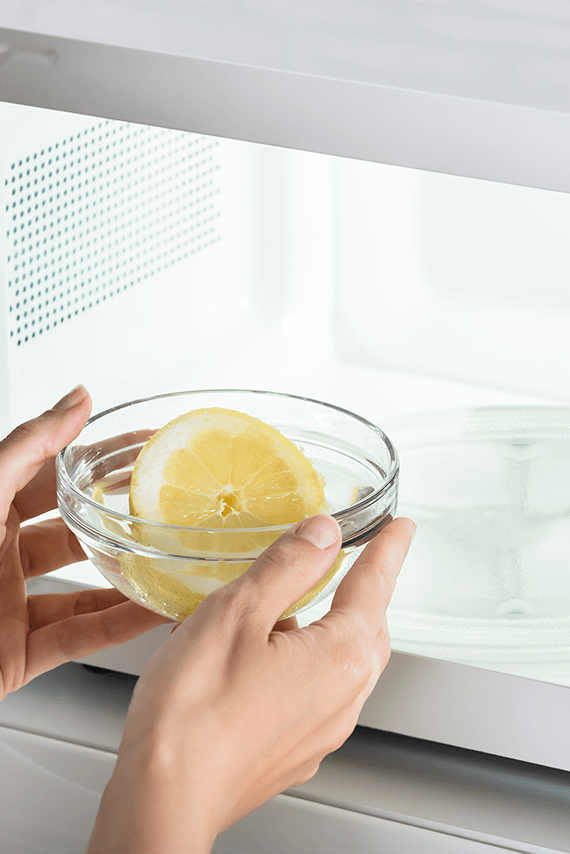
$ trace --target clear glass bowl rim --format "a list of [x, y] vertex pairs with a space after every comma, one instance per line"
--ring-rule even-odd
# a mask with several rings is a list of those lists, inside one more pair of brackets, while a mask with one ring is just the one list
[[[169, 392], [131, 400], [97, 413], [89, 418], [82, 431], [95, 422], [111, 414], [129, 407], [162, 399], [207, 394], [243, 394], [264, 395], [284, 399], [297, 400], [323, 407], [354, 419], [377, 434], [388, 450], [390, 457], [390, 467], [381, 487], [349, 507], [331, 514], [338, 523], [369, 507], [384, 496], [391, 489], [399, 474], [400, 462], [397, 450], [383, 430], [367, 419], [342, 407], [305, 396], [262, 390], [232, 388], [234, 389], [197, 389]], [[142, 524], [173, 532], [190, 530], [199, 533], [218, 535], [224, 532], [231, 534], [237, 531], [241, 534], [260, 532], [284, 532], [297, 523], [256, 528], [222, 529], [205, 529], [171, 525], [144, 519], [121, 513], [96, 502], [77, 487], [67, 471], [66, 456], [73, 443], [69, 443], [56, 455], [56, 467], [57, 477], [76, 498], [90, 505], [106, 515], [119, 521], [138, 525]]]

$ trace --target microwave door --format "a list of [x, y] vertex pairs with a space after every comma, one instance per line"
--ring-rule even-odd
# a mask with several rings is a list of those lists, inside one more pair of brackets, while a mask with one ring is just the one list
[[[434, 93], [416, 93], [413, 108], [405, 91], [354, 79], [355, 90], [377, 101], [356, 99], [331, 76], [294, 97], [300, 79], [281, 67], [275, 74], [244, 64], [257, 96], [250, 112], [223, 111], [230, 70], [218, 54], [203, 59], [150, 51], [145, 45], [76, 41], [84, 33], [25, 27], [14, 4], [7, 4], [0, 78], [4, 253], [1, 262], [2, 408], [5, 429], [38, 411], [80, 380], [90, 387], [98, 410], [135, 397], [183, 388], [252, 387], [304, 394], [353, 409], [391, 432], [402, 457], [401, 511], [418, 516], [419, 532], [389, 613], [395, 652], [388, 671], [363, 711], [362, 724], [570, 770], [564, 725], [570, 711], [564, 621], [565, 466], [563, 408], [567, 403], [567, 274], [566, 115], [560, 111]], [[557, 437], [541, 422], [530, 437], [514, 419], [490, 433], [489, 418], [501, 419], [506, 408], [527, 415], [554, 406]], [[61, 571], [43, 585], [105, 583], [84, 563]], [[91, 662], [137, 673], [148, 654], [130, 651]], [[159, 97], [173, 70], [193, 81], [197, 109], [190, 113], [174, 84]], [[554, 619], [559, 643], [523, 644], [519, 636]], [[341, 130], [337, 110], [312, 114], [310, 91], [321, 108], [351, 101], [352, 120]], [[395, 121], [381, 128], [363, 120], [364, 114], [389, 116], [388, 106], [417, 124]], [[130, 96], [143, 70], [153, 78], [144, 98]], [[525, 512], [544, 534], [526, 547]], [[437, 131], [427, 146], [420, 125], [437, 115]], [[264, 106], [273, 94], [283, 107], [278, 117]], [[381, 140], [376, 150], [355, 148], [357, 140]], [[475, 126], [493, 142], [485, 148], [476, 144]], [[486, 564], [497, 542], [506, 558]], [[116, 69], [113, 87], [98, 74]], [[454, 106], [470, 119], [456, 125]], [[547, 488], [553, 470], [558, 478], [555, 493]], [[540, 142], [543, 158], [530, 156]], [[507, 555], [501, 530], [511, 538]]]
[[570, 173], [566, 153], [570, 145], [570, 119], [566, 84], [570, 41], [565, 4], [535, 0], [506, 7], [500, 2], [447, 3], [442, 7], [434, 0], [356, 4], [348, 0], [332, 3], [242, 2], [238, 0], [136, 1], [117, 14], [113, 2], [81, 4], [68, 0], [48, 5], [40, 0], [4, 0], [0, 14], [0, 99], [11, 102], [334, 155], [516, 184], [570, 191]]
[[[522, 719], [548, 719], [565, 705], [570, 678], [568, 556], [570, 549], [569, 393], [566, 379], [570, 365], [570, 300], [567, 295], [570, 201], [568, 194], [339, 159], [335, 163], [337, 345], [350, 363], [396, 371], [401, 378], [415, 372], [418, 396], [423, 380], [428, 398], [412, 412], [386, 413], [381, 422], [401, 453], [399, 511], [417, 520], [418, 531], [389, 608], [389, 623], [393, 647], [398, 652], [391, 678], [403, 692], [416, 683], [418, 704], [427, 683], [431, 697], [438, 693], [459, 744], [465, 722], [520, 754]], [[561, 743], [542, 727], [526, 757], [545, 751], [556, 765]], [[417, 732], [438, 741], [439, 716], [431, 706]], [[378, 715], [391, 694], [377, 692], [363, 714], [365, 724]], [[450, 382], [445, 408], [436, 402], [436, 377]], [[387, 728], [404, 727], [408, 706], [400, 703]], [[450, 677], [457, 692], [452, 699], [443, 686]], [[518, 691], [523, 685], [530, 691], [525, 701]], [[383, 388], [374, 398], [379, 411]], [[516, 677], [504, 683], [499, 673]]]
[[[553, 457], [563, 446], [511, 434], [513, 421], [500, 425], [504, 435], [488, 436], [488, 424], [505, 415], [565, 411], [565, 373], [554, 335], [563, 313], [559, 302], [539, 350], [551, 384], [546, 398], [530, 368], [518, 388], [512, 371], [519, 324], [504, 327], [505, 352], [481, 327], [474, 330], [463, 321], [474, 297], [487, 300], [488, 324], [496, 322], [498, 283], [487, 294], [457, 268], [448, 275], [457, 281], [452, 293], [424, 270], [440, 270], [441, 255], [424, 264], [425, 230], [449, 267], [451, 261], [445, 240], [438, 245], [420, 215], [446, 194], [429, 186], [430, 205], [423, 206], [420, 172], [14, 105], [4, 105], [5, 115], [13, 117], [9, 141], [4, 140], [4, 182], [10, 189], [3, 212], [7, 251], [3, 263], [7, 405], [11, 424], [30, 416], [80, 379], [92, 390], [97, 410], [164, 390], [244, 386], [290, 391], [333, 402], [374, 420], [395, 439], [402, 461], [401, 510], [418, 519], [420, 528], [388, 614], [395, 653], [382, 684], [364, 708], [362, 724], [559, 767], [569, 766], [555, 727], [537, 729], [536, 721], [555, 710], [562, 724], [568, 701], [563, 631], [557, 646], [520, 642], [526, 631], [553, 619], [564, 622], [567, 600], [551, 549], [565, 549], [563, 491], [552, 508], [543, 471], [561, 470], [565, 457]], [[550, 549], [550, 562], [539, 568], [534, 585], [504, 549], [527, 534], [516, 515], [536, 478], [546, 533], [538, 545]], [[118, 650], [89, 659], [93, 663], [138, 673], [150, 653], [147, 638], [138, 649]], [[424, 313], [431, 300], [437, 305], [439, 351], [413, 325], [414, 301], [422, 288]], [[104, 584], [94, 567], [82, 563], [42, 580], [41, 585]], [[469, 179], [457, 178], [453, 210], [461, 199], [474, 211]], [[558, 572], [557, 614], [548, 614], [540, 588], [555, 585]], [[522, 293], [519, 269], [509, 308], [515, 313]], [[465, 220], [464, 254], [478, 219]], [[441, 359], [447, 329], [455, 359]], [[543, 190], [544, 221], [555, 195]], [[454, 323], [461, 326], [464, 345], [458, 348]], [[540, 292], [543, 311], [549, 303], [544, 285]], [[484, 235], [478, 232], [475, 243], [481, 252]], [[393, 303], [409, 301], [408, 311]]]

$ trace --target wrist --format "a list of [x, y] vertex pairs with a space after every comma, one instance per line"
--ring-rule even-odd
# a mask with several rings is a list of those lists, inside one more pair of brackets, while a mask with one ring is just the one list
[[193, 770], [197, 768], [187, 756], [181, 762], [180, 751], [172, 750], [158, 739], [153, 741], [149, 739], [137, 748], [121, 748], [113, 774], [104, 792], [88, 852], [112, 852], [116, 854], [169, 853], [208, 854], [217, 834], [214, 818], [216, 814], [208, 799], [208, 781], [204, 774]]

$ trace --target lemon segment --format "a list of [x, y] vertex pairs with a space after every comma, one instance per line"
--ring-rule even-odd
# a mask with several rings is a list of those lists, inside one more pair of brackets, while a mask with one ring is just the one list
[[[166, 567], [166, 562], [140, 555], [131, 554], [120, 556], [121, 572], [134, 588], [144, 602], [155, 611], [175, 620], [181, 621], [191, 614], [205, 597], [214, 590], [239, 576], [251, 565], [251, 561], [243, 562], [218, 562], [208, 566], [208, 576], [204, 575], [204, 567], [201, 563], [183, 562], [169, 561]], [[160, 568], [161, 562], [165, 564], [164, 570]]]
[[[136, 461], [131, 480], [130, 495], [130, 513], [139, 518], [194, 530], [175, 532], [187, 549], [233, 555], [254, 550], [258, 546], [267, 547], [267, 537], [260, 533], [258, 544], [250, 533], [238, 534], [239, 530], [291, 524], [316, 513], [326, 512], [324, 480], [300, 449], [275, 428], [249, 415], [219, 408], [210, 408], [190, 412], [170, 422], [155, 434], [143, 447]], [[198, 534], [196, 529], [220, 530], [220, 536]], [[235, 534], [228, 536], [223, 532], [234, 528]]]
[[[327, 512], [323, 479], [303, 452], [277, 429], [252, 416], [221, 408], [208, 408], [190, 412], [175, 419], [156, 432], [143, 447], [136, 461], [131, 479], [129, 504], [131, 515], [141, 520], [132, 532], [138, 541], [171, 554], [186, 555], [209, 560], [180, 561], [129, 555], [120, 560], [122, 571], [150, 607], [176, 619], [185, 619], [211, 590], [242, 574], [256, 557], [276, 539], [280, 532], [270, 529], [292, 524], [317, 513]], [[342, 563], [340, 556], [320, 584], [303, 598], [303, 607], [323, 588]], [[176, 527], [168, 528], [145, 524], [144, 520]], [[297, 611], [300, 604], [289, 609], [288, 614]]]
[[[219, 562], [210, 566], [208, 578], [203, 575], [204, 567], [198, 564], [193, 567], [181, 562], [178, 570], [169, 565], [166, 571], [156, 568], [159, 561], [135, 554], [121, 556], [120, 561], [122, 574], [128, 579], [139, 595], [152, 609], [172, 619], [180, 621], [191, 615], [200, 603], [210, 592], [236, 578], [248, 569], [252, 562]], [[293, 616], [312, 602], [324, 589], [342, 567], [346, 568], [347, 551], [341, 550], [331, 567], [319, 582], [284, 613], [281, 618]]]

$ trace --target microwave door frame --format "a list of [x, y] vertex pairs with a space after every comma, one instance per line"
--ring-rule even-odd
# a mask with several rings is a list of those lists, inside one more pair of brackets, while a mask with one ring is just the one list
[[[505, 103], [503, 99], [487, 100], [373, 83], [364, 79], [346, 79], [239, 62], [180, 55], [0, 27], [0, 100], [21, 104], [332, 155], [546, 189], [570, 192], [570, 170], [567, 153], [570, 148], [570, 114], [541, 103]], [[184, 92], [184, 98], [173, 97], [173, 92]]]
[[[17, 38], [27, 51], [0, 64], [0, 98], [8, 101], [184, 129], [348, 156], [359, 156], [352, 137], [341, 150], [308, 131], [296, 123], [309, 119], [309, 106], [330, 102], [330, 93], [339, 92], [348, 108], [364, 110], [370, 120], [370, 97], [396, 116], [401, 105], [408, 120], [415, 112], [433, 127], [433, 110], [439, 111], [444, 125], [436, 127], [438, 141], [448, 141], [431, 149], [432, 160], [425, 163], [425, 136], [418, 127], [412, 135], [406, 122], [386, 123], [382, 151], [360, 150], [360, 157], [445, 172], [446, 158], [453, 148], [453, 173], [505, 180], [502, 168], [509, 169], [507, 181], [570, 191], [570, 175], [567, 155], [570, 145], [570, 115], [505, 105], [478, 103], [459, 98], [448, 99], [429, 93], [395, 92], [387, 87], [364, 87], [348, 82], [316, 79], [307, 87], [303, 76], [127, 49], [0, 29], [0, 43], [9, 44]], [[567, 722], [570, 717], [570, 692], [568, 687], [440, 660], [396, 652], [364, 708], [359, 723], [365, 725], [570, 771], [570, 745], [567, 738]], [[245, 77], [267, 98], [271, 84], [283, 86], [284, 97], [276, 101], [279, 105], [278, 123], [271, 127], [263, 125], [263, 110], [244, 117], [235, 106], [229, 117], [220, 113], [220, 87], [233, 80], [232, 90], [242, 90]], [[194, 88], [208, 89], [208, 81], [217, 81], [217, 103], [202, 97], [201, 112], [194, 115], [165, 96], [180, 87], [180, 71], [187, 81], [194, 75]], [[517, 156], [494, 163], [489, 147], [482, 152], [469, 136], [480, 122], [491, 131], [488, 142], [499, 142], [504, 154], [505, 139], [517, 138]], [[138, 104], [122, 97], [119, 82], [137, 71], [150, 77], [151, 95], [144, 89]], [[443, 134], [450, 106], [455, 107], [453, 126], [463, 137]], [[467, 124], [457, 121], [457, 108], [471, 117]], [[103, 71], [109, 75], [107, 92], [99, 88]], [[546, 145], [546, 157], [536, 158], [537, 144]], [[372, 127], [362, 119], [354, 115], [355, 127]], [[279, 135], [285, 125], [293, 129], [290, 139]], [[63, 582], [44, 580], [44, 584], [61, 590]], [[83, 66], [83, 75], [69, 76], [76, 65]], [[506, 121], [509, 133], [501, 141], [499, 131]], [[398, 145], [406, 138], [405, 156], [400, 158]], [[324, 126], [329, 138], [336, 127], [331, 123]], [[303, 95], [299, 103], [289, 96], [296, 91]], [[304, 107], [301, 113], [294, 111], [296, 103]], [[120, 63], [122, 73], [113, 75]]]
[[[570, 687], [433, 658], [393, 651], [388, 665], [361, 711], [358, 724], [362, 726], [562, 770], [570, 772], [570, 740], [566, 737], [570, 716]], [[166, 637], [161, 627], [123, 645], [79, 659], [80, 663], [139, 675], [149, 659]], [[88, 586], [44, 576], [30, 580], [28, 587], [34, 594], [72, 591]]]
[[570, 711], [570, 687], [463, 664], [394, 651], [387, 667], [361, 713], [359, 724], [400, 734], [563, 770], [570, 771], [570, 742], [566, 736]]

